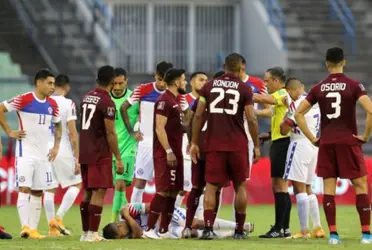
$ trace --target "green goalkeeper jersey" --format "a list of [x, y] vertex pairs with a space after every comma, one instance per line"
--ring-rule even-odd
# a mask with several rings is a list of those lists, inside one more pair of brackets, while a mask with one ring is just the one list
[[[122, 157], [135, 156], [136, 152], [137, 142], [128, 132], [126, 128], [121, 114], [120, 109], [125, 100], [131, 95], [132, 91], [127, 88], [123, 96], [118, 98], [113, 96], [111, 92], [111, 98], [115, 104], [116, 108], [115, 128], [118, 138], [118, 142], [120, 153]], [[131, 126], [134, 127], [139, 117], [139, 104], [137, 103], [128, 109], [128, 113]], [[115, 159], [115, 156], [112, 157]]]

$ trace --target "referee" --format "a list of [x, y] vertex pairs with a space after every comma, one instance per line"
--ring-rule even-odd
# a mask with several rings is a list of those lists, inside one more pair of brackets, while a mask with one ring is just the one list
[[[275, 203], [275, 224], [266, 234], [258, 236], [261, 238], [274, 238], [287, 237], [291, 236], [289, 229], [290, 213], [292, 205], [288, 191], [287, 181], [283, 179], [285, 168], [287, 151], [290, 143], [289, 133], [283, 136], [280, 132], [280, 125], [287, 112], [287, 105], [285, 101], [283, 101], [287, 96], [285, 85], [286, 77], [282, 68], [278, 67], [268, 69], [265, 73], [264, 80], [270, 95], [262, 95], [254, 94], [253, 100], [258, 103], [267, 104], [271, 104], [271, 138], [272, 142], [270, 150], [271, 171], [272, 187], [274, 193]], [[258, 112], [257, 115], [261, 115]]]

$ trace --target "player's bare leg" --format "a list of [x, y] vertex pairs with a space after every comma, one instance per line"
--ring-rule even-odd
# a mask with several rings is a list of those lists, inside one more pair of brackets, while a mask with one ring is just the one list
[[360, 219], [362, 235], [361, 242], [363, 244], [372, 244], [372, 237], [370, 233], [371, 210], [370, 200], [368, 194], [368, 189], [367, 176], [363, 176], [365, 177], [362, 177], [351, 180], [356, 194], [356, 206]]
[[213, 231], [213, 226], [215, 217], [216, 199], [216, 194], [220, 187], [216, 185], [209, 183], [206, 184], [206, 189], [204, 195], [204, 230], [201, 239], [208, 240], [214, 239], [217, 237], [216, 236]]
[[21, 237], [24, 238], [29, 238], [31, 230], [30, 228], [29, 221], [29, 214], [30, 210], [29, 205], [29, 201], [31, 193], [31, 189], [28, 187], [19, 187], [19, 191], [17, 201], [17, 208], [21, 224], [22, 229], [21, 230]]
[[44, 191], [44, 198], [43, 203], [44, 201], [44, 207], [49, 228], [48, 236], [56, 237], [61, 236], [61, 234], [58, 228], [56, 221], [54, 220], [55, 214], [55, 203], [54, 199], [57, 188], [54, 188]]
[[187, 193], [187, 191], [180, 191], [177, 196], [176, 199], [176, 201], [175, 206], [177, 207], [181, 207], [184, 199]]
[[313, 193], [311, 185], [306, 185], [306, 191], [308, 196], [309, 202], [309, 210], [312, 221], [313, 228], [311, 237], [315, 238], [323, 238], [325, 237], [325, 233], [321, 225], [319, 207], [317, 196]]
[[294, 192], [296, 196], [297, 206], [297, 210], [301, 228], [301, 232], [297, 233], [294, 235], [289, 238], [291, 238], [295, 239], [300, 238], [308, 238], [310, 237], [309, 230], [309, 212], [310, 214], [309, 200], [306, 188], [306, 184], [301, 182], [293, 181], [292, 182], [294, 188]]
[[30, 235], [29, 237], [33, 239], [41, 239], [45, 238], [45, 236], [40, 234], [37, 229], [40, 219], [42, 207], [42, 196], [43, 192], [38, 190], [31, 190], [31, 193], [29, 209], [30, 209], [29, 214], [29, 225], [31, 230]]
[[115, 185], [115, 190], [113, 203], [112, 210], [112, 214], [111, 221], [113, 222], [117, 222], [119, 219], [119, 215], [121, 207], [122, 207], [128, 203], [126, 196], [125, 189], [126, 191], [126, 185], [125, 180], [119, 179], [117, 179]]
[[134, 187], [132, 193], [130, 202], [133, 203], [141, 203], [143, 199], [143, 195], [147, 182], [147, 180], [139, 179], [135, 179], [134, 183]]
[[336, 178], [327, 178], [323, 180], [324, 193], [323, 200], [323, 207], [329, 229], [330, 235], [329, 240], [329, 244], [341, 244], [341, 241], [337, 232], [336, 219], [336, 211], [335, 196], [337, 180]]
[[100, 224], [102, 211], [103, 209], [103, 203], [106, 192], [106, 189], [102, 188], [97, 188], [99, 189], [93, 189], [88, 209], [89, 211], [89, 227], [87, 239], [88, 242], [98, 242], [104, 240], [103, 238], [98, 235], [98, 229]]
[[67, 211], [71, 208], [80, 192], [82, 185], [81, 183], [75, 185], [69, 186], [66, 192], [63, 197], [62, 201], [54, 219], [57, 226], [60, 232], [65, 235], [70, 235], [71, 233], [65, 227], [63, 222], [63, 218]]
[[82, 231], [83, 231], [80, 241], [86, 241], [87, 239], [89, 228], [89, 206], [92, 195], [92, 190], [88, 189], [85, 189], [83, 198], [80, 204], [80, 211], [82, 223]]
[[185, 227], [182, 233], [182, 238], [193, 238], [197, 237], [197, 231], [196, 234], [192, 230], [192, 226], [196, 212], [197, 209], [199, 205], [200, 197], [202, 195], [204, 187], [201, 187], [193, 186], [191, 191], [190, 192], [187, 200], [187, 204], [186, 219]]
[[236, 213], [235, 212], [236, 223], [236, 227], [234, 237], [234, 239], [244, 239], [246, 236], [244, 232], [244, 227], [246, 216], [247, 199], [246, 186], [246, 181], [245, 181], [241, 183], [234, 183], [234, 189], [236, 194], [235, 199], [234, 205]]

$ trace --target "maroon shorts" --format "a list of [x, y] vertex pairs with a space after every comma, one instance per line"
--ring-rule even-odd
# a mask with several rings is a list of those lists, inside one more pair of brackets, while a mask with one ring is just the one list
[[196, 165], [193, 161], [191, 167], [192, 180], [192, 183], [193, 187], [197, 187], [201, 188], [205, 187], [206, 184], [205, 179], [205, 160], [198, 160], [197, 164]]
[[250, 173], [249, 168], [250, 170], [249, 164], [248, 155], [247, 151], [237, 151], [225, 152], [217, 151], [213, 151], [206, 154], [206, 170], [205, 174], [207, 183], [216, 184], [223, 187], [230, 181], [236, 184], [243, 182], [248, 178]]
[[317, 173], [319, 177], [328, 178], [334, 178], [339, 177], [345, 179], [353, 179], [365, 176], [367, 173], [366, 167], [361, 146], [353, 145], [327, 144], [321, 144], [319, 148], [318, 156], [317, 169]]
[[177, 166], [172, 168], [168, 165], [166, 157], [158, 158], [154, 158], [155, 183], [157, 192], [182, 191], [184, 186], [184, 177], [183, 156], [177, 156]]
[[99, 160], [96, 164], [81, 164], [81, 172], [83, 184], [84, 189], [95, 189], [102, 188], [106, 189], [114, 187], [113, 186], [112, 164], [112, 160], [110, 158], [105, 158], [107, 159], [103, 159]]

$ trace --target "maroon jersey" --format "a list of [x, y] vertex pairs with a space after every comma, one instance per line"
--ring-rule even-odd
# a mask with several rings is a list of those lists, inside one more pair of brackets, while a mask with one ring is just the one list
[[99, 88], [95, 88], [86, 94], [83, 99], [81, 105], [81, 120], [79, 160], [81, 164], [92, 164], [105, 158], [112, 158], [112, 153], [107, 140], [106, 130], [104, 122], [104, 119], [114, 120], [116, 110], [115, 105], [111, 99], [109, 93], [103, 89]]
[[206, 143], [205, 147], [205, 151], [243, 151], [247, 150], [248, 140], [244, 128], [243, 117], [245, 105], [253, 105], [252, 97], [253, 96], [251, 87], [244, 83], [238, 78], [232, 74], [227, 73], [222, 76], [206, 83], [200, 91], [200, 99], [204, 98], [206, 102], [208, 111], [208, 118], [207, 122], [208, 126]]
[[[207, 113], [204, 113], [204, 115], [202, 123], [202, 128], [199, 135], [199, 139], [198, 144], [200, 152], [204, 152], [205, 145], [205, 141], [207, 136]], [[195, 114], [199, 100], [199, 98], [198, 98], [194, 100], [192, 105], [191, 108], [191, 112], [192, 110]]]
[[321, 130], [320, 143], [325, 144], [337, 144], [360, 145], [360, 142], [352, 136], [357, 134], [356, 111], [356, 102], [361, 96], [367, 94], [363, 85], [340, 73], [341, 74], [332, 74], [322, 81], [313, 87], [306, 98], [312, 106], [318, 102], [321, 114]]
[[154, 157], [166, 157], [166, 152], [158, 139], [155, 129], [156, 129], [156, 115], [158, 114], [164, 116], [168, 118], [166, 124], [165, 129], [170, 147], [173, 151], [176, 156], [182, 156], [182, 140], [183, 136], [182, 123], [182, 112], [179, 99], [173, 93], [166, 89], [166, 92], [159, 97], [155, 103], [154, 119], [153, 126], [154, 130], [153, 153]]

